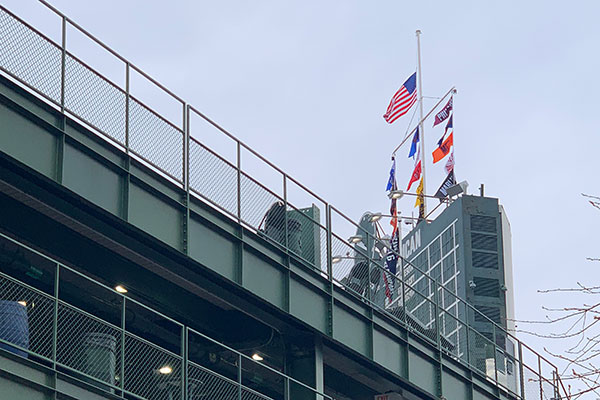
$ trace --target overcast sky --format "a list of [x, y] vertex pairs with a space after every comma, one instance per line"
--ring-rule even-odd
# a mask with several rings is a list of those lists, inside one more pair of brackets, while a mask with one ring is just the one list
[[[454, 100], [454, 136], [457, 180], [468, 180], [471, 194], [484, 182], [486, 195], [499, 198], [511, 220], [517, 319], [544, 319], [543, 305], [567, 305], [577, 300], [572, 297], [541, 295], [536, 290], [598, 283], [600, 263], [587, 261], [585, 257], [600, 257], [597, 241], [599, 214], [579, 193], [600, 194], [598, 183], [600, 136], [597, 129], [600, 58], [598, 53], [600, 1], [508, 1], [436, 2], [412, 1], [191, 1], [105, 0], [101, 2], [56, 0], [51, 3], [135, 64], [355, 220], [366, 210], [385, 211], [389, 206], [385, 191], [392, 151], [409, 128], [410, 114], [389, 125], [381, 118], [393, 93], [417, 67], [415, 29], [422, 30], [422, 76], [425, 96], [439, 97], [454, 85], [459, 90]], [[3, 4], [57, 39], [60, 23], [33, 0], [2, 0]], [[93, 66], [122, 81], [122, 67], [99, 52], [94, 52], [69, 31], [68, 43]], [[444, 130], [426, 122], [427, 192], [434, 193], [444, 177], [443, 162], [431, 166], [431, 151]], [[400, 188], [406, 187], [413, 165], [406, 146], [398, 152], [397, 177]], [[400, 209], [405, 215], [415, 211], [412, 198], [402, 199]], [[542, 352], [543, 342], [525, 335], [524, 341]], [[426, 111], [436, 100], [425, 100]]]

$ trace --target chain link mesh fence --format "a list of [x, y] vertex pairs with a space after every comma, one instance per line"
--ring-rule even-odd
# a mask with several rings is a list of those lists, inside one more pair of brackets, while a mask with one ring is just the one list
[[57, 104], [61, 102], [61, 78], [62, 50], [52, 42], [0, 8], [0, 67], [19, 80], [42, 94], [52, 101]]
[[12, 345], [0, 344], [0, 347], [24, 356], [30, 353], [49, 359], [52, 357], [52, 350], [54, 303], [53, 298], [29, 288], [3, 276], [0, 276], [0, 321], [0, 338]]
[[542, 400], [542, 390], [540, 384], [540, 378], [538, 374], [526, 365], [524, 365], [523, 372], [524, 396], [525, 400]]
[[239, 384], [231, 380], [217, 374], [201, 366], [190, 362], [188, 368], [188, 394], [191, 399], [231, 400], [238, 400], [238, 396]]
[[232, 165], [202, 144], [191, 138], [189, 150], [189, 183], [191, 190], [195, 192], [211, 203], [232, 216], [237, 216], [237, 205], [238, 197], [237, 176], [238, 176], [236, 167]]
[[135, 99], [131, 97], [129, 99], [129, 146], [131, 150], [171, 177], [175, 179], [179, 182], [183, 182], [183, 132], [156, 113]]
[[60, 301], [58, 307], [57, 341], [57, 362], [94, 379], [115, 387], [119, 379], [121, 360], [121, 338], [120, 329], [113, 326], [95, 317], [86, 314]]
[[130, 334], [125, 333], [125, 344], [124, 387], [126, 391], [149, 400], [171, 400], [182, 399], [182, 380], [181, 370], [182, 364], [181, 357], [175, 355]]
[[126, 96], [123, 91], [73, 56], [67, 53], [65, 67], [65, 108], [70, 112], [102, 133], [120, 144], [125, 146], [125, 104]]
[[240, 193], [241, 199], [241, 220], [256, 230], [261, 232], [270, 239], [280, 244], [285, 246], [285, 206], [283, 200], [264, 187], [254, 179], [242, 172], [241, 175]]

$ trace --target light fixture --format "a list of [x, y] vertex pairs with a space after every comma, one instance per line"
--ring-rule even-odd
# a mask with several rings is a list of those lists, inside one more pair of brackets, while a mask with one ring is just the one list
[[331, 261], [333, 264], [338, 263], [343, 259], [343, 257], [339, 255], [335, 255], [337, 256], [333, 256]]
[[256, 353], [254, 353], [251, 357], [253, 360], [258, 361], [263, 361], [264, 359], [260, 354]]
[[161, 374], [166, 375], [167, 375], [172, 373], [173, 371], [171, 367], [167, 365], [166, 365], [162, 367], [157, 371]]
[[463, 193], [467, 194], [466, 193], [468, 187], [468, 183], [467, 181], [463, 181], [459, 183], [452, 186], [448, 188], [446, 192], [449, 197], [457, 196], [458, 194]]
[[469, 287], [472, 289], [475, 289], [477, 285], [475, 283], [473, 280], [469, 280], [468, 285], [469, 283]]
[[128, 292], [128, 291], [125, 287], [121, 285], [117, 285], [115, 288], [116, 291], [123, 294]]
[[363, 239], [363, 237], [359, 235], [355, 235], [350, 237], [349, 237], [348, 241], [353, 244], [355, 244], [361, 242]]
[[375, 222], [379, 221], [383, 216], [381, 212], [376, 212], [378, 213], [372, 213], [370, 216], [370, 221], [374, 223]]
[[21, 300], [16, 302], [24, 307], [28, 306], [27, 305], [27, 302], [25, 300]]
[[398, 199], [404, 196], [404, 191], [400, 190], [393, 190], [389, 192], [388, 197], [391, 199]]

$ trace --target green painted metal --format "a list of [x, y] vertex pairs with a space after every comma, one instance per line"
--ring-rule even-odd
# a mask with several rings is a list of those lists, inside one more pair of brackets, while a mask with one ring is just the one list
[[[57, 140], [56, 136], [49, 134], [48, 130], [23, 116], [14, 109], [2, 104], [0, 107], [0, 121], [2, 121], [2, 134], [0, 134], [0, 147], [3, 151], [49, 178], [56, 178], [57, 145]], [[35, 142], [35, 146], [31, 145]]]
[[[293, 388], [293, 392], [303, 394], [293, 399], [313, 399], [332, 400], [322, 392], [322, 369], [317, 364], [322, 362], [319, 341], [308, 347], [308, 357], [301, 356], [293, 364], [294, 375], [286, 375], [263, 364], [200, 333], [137, 301], [117, 293], [100, 283], [1, 233], [0, 235], [4, 245], [10, 244], [19, 248], [19, 254], [27, 254], [57, 265], [58, 270], [54, 277], [54, 294], [46, 293], [4, 272], [0, 272], [0, 293], [18, 293], [19, 298], [30, 300], [28, 312], [31, 316], [30, 323], [43, 322], [39, 327], [30, 326], [37, 331], [32, 345], [26, 349], [4, 338], [0, 341], [27, 352], [31, 358], [38, 357], [45, 358], [43, 354], [47, 338], [51, 340], [52, 351], [50, 367], [45, 367], [36, 362], [0, 349], [0, 394], [12, 393], [15, 400], [35, 398], [40, 391], [80, 399], [107, 398], [106, 392], [119, 396], [130, 395], [154, 399], [165, 399], [177, 398], [181, 395], [197, 393], [200, 384], [203, 393], [218, 390], [224, 385], [231, 385], [226, 378], [197, 364], [187, 356], [191, 335], [208, 343], [213, 350], [217, 346], [237, 356], [239, 367], [245, 362], [246, 368], [256, 367], [274, 377], [274, 381], [285, 381], [287, 386]], [[63, 285], [70, 285], [73, 277], [80, 278], [90, 292], [111, 292], [112, 297], [120, 299], [121, 308], [115, 307], [120, 315], [120, 323], [115, 325], [89, 313], [60, 299], [58, 294], [65, 292]], [[161, 318], [161, 325], [170, 322], [179, 328], [180, 347], [177, 353], [153, 342], [157, 338], [137, 336], [126, 322], [135, 310], [151, 314], [155, 318]], [[84, 361], [90, 352], [85, 341], [78, 339], [77, 332], [89, 333], [102, 338], [109, 336], [118, 341], [121, 354], [112, 366], [113, 372], [119, 371], [119, 376], [96, 373], [90, 370]], [[248, 393], [255, 393], [252, 398], [259, 400], [268, 400], [266, 396], [256, 392], [242, 384], [240, 368], [236, 388], [240, 399], [247, 399]], [[180, 375], [162, 378], [157, 372], [158, 366], [171, 365], [174, 373], [177, 367]], [[96, 367], [112, 368], [97, 357], [99, 353], [96, 348], [90, 361], [96, 363]], [[48, 376], [61, 378], [51, 386], [47, 386]], [[170, 387], [180, 388], [173, 398], [168, 392]], [[199, 371], [206, 379], [198, 379]], [[320, 387], [321, 391], [315, 391], [314, 386]]]
[[[65, 84], [69, 79], [65, 37], [67, 24], [82, 29], [62, 15], [63, 39], [60, 49], [61, 70], [59, 98], [3, 67], [13, 78], [21, 81], [49, 103], [60, 107], [60, 113], [2, 77], [0, 112], [0, 149], [5, 153], [140, 229], [280, 309], [287, 311], [302, 322], [422, 388], [430, 394], [445, 395], [444, 368], [450, 366], [472, 373], [471, 366], [449, 354], [442, 347], [438, 330], [434, 340], [408, 325], [405, 311], [399, 318], [372, 303], [371, 288], [363, 297], [352, 294], [340, 281], [332, 261], [334, 242], [340, 242], [358, 254], [360, 250], [335, 235], [331, 215], [345, 219], [354, 230], [356, 224], [245, 145], [119, 56], [125, 62], [126, 84], [123, 90], [77, 63], [94, 82], [113, 89], [124, 106], [124, 126], [104, 127], [94, 114], [80, 115], [75, 111], [92, 99], [68, 97], [81, 94]], [[197, 189], [198, 170], [192, 168], [189, 119], [191, 114], [200, 116], [235, 141], [237, 162], [232, 166], [217, 155], [212, 155], [214, 170], [234, 171], [236, 189], [234, 193], [212, 193]], [[274, 240], [263, 233], [260, 218], [273, 202], [282, 201], [286, 210], [292, 206], [286, 189], [291, 182], [325, 205], [325, 226], [320, 225], [319, 207], [285, 212], [285, 221], [306, 217], [301, 224], [301, 236], [310, 238], [302, 248], [290, 247], [288, 225], [284, 224], [283, 240]], [[152, 110], [146, 109], [129, 95], [129, 73], [131, 67], [183, 104], [183, 123], [181, 127], [168, 122]], [[282, 176], [283, 193], [274, 193], [242, 173], [241, 151], [249, 152]], [[487, 398], [499, 398], [505, 389], [499, 383], [475, 374], [458, 379], [474, 398], [485, 391]], [[178, 144], [165, 143], [164, 153], [145, 150], [140, 139], [160, 143], [167, 135], [151, 136], [161, 130], [183, 140]], [[235, 197], [233, 212], [214, 199], [225, 195]], [[20, 29], [31, 30], [1, 6], [0, 12]], [[151, 124], [140, 130], [140, 118], [136, 111], [150, 117]], [[367, 231], [364, 240], [370, 246], [377, 240]], [[409, 285], [400, 280], [404, 300]], [[169, 153], [180, 158], [173, 165]], [[34, 32], [44, 44], [49, 40]], [[542, 371], [538, 364], [533, 371]], [[438, 312], [435, 327], [439, 327]], [[438, 300], [432, 306], [437, 310]]]
[[[378, 363], [392, 372], [434, 393], [438, 390], [428, 377], [435, 377], [439, 366], [435, 367], [441, 355], [443, 365], [454, 362], [409, 333], [409, 343], [406, 343], [406, 332], [400, 325], [379, 313], [373, 314], [373, 309], [319, 275], [304, 267], [302, 259], [294, 259], [293, 263], [269, 243], [249, 232], [245, 235], [240, 235], [235, 223], [190, 201], [190, 256], [220, 274], [239, 283], [251, 292], [282, 309], [289, 307], [290, 314]], [[78, 169], [83, 173], [74, 177], [65, 176], [65, 187], [69, 181], [72, 189], [77, 188], [76, 180], [85, 179], [85, 172], [116, 178], [121, 192], [112, 195], [124, 200], [131, 215], [128, 219], [152, 234], [157, 234], [174, 247], [181, 246], [181, 221], [188, 209], [173, 200], [177, 192], [172, 190], [160, 191], [165, 184], [156, 178], [150, 181], [155, 187], [142, 183], [148, 173], [139, 166], [130, 173], [113, 162], [119, 158], [112, 155], [105, 157], [106, 147], [90, 140], [79, 129], [72, 129], [73, 137], [69, 136], [69, 142], [85, 136], [90, 147], [85, 146], [79, 141], [66, 147], [65, 158], [70, 158], [69, 163], [79, 162], [84, 166]], [[77, 189], [85, 198], [100, 203], [82, 189]], [[470, 382], [462, 377], [463, 390], [469, 390]], [[119, 211], [114, 205], [106, 209], [119, 217]], [[133, 176], [133, 182], [128, 184], [125, 177]], [[483, 379], [479, 384], [484, 386], [490, 384]], [[149, 215], [153, 215], [152, 220], [144, 220]], [[54, 137], [54, 133], [47, 131], [47, 135]], [[126, 197], [127, 190], [134, 193]]]

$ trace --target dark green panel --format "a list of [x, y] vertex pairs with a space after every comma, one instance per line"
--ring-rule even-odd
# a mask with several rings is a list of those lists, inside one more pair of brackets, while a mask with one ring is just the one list
[[2, 399], [19, 400], [49, 400], [53, 397], [37, 390], [32, 387], [26, 386], [19, 382], [15, 382], [4, 378], [0, 376], [0, 393]]
[[172, 206], [158, 197], [132, 183], [129, 190], [129, 208], [128, 213], [130, 222], [175, 248], [181, 249], [181, 245], [182, 213]]
[[235, 281], [237, 276], [236, 270], [237, 268], [237, 244], [224, 236], [217, 233], [216, 231], [196, 220], [191, 217], [189, 227], [189, 255], [194, 259], [224, 276]]
[[38, 125], [4, 105], [0, 103], [0, 149], [16, 159], [26, 164], [30, 167], [51, 178], [56, 177], [56, 159], [57, 137]]
[[410, 369], [409, 373], [410, 381], [420, 388], [430, 393], [437, 393], [436, 376], [436, 366], [428, 360], [424, 358], [414, 351], [409, 351], [409, 365]]
[[461, 380], [457, 378], [452, 374], [448, 373], [444, 371], [442, 379], [442, 392], [444, 396], [448, 399], [468, 399], [468, 394], [470, 390], [470, 385], [465, 381]]
[[333, 319], [334, 323], [333, 332], [333, 337], [337, 340], [345, 344], [356, 351], [366, 356], [370, 356], [369, 351], [370, 342], [369, 338], [370, 324], [367, 320], [352, 312], [348, 311], [336, 304], [334, 307], [334, 314]]
[[280, 308], [284, 308], [285, 302], [285, 274], [276, 266], [248, 251], [244, 251], [243, 255], [242, 278], [243, 286], [255, 294], [261, 297]]
[[290, 285], [290, 313], [322, 332], [326, 332], [327, 328], [327, 320], [328, 306], [326, 298], [307, 287], [308, 283], [303, 283], [291, 278]]
[[373, 359], [377, 362], [399, 375], [402, 375], [403, 369], [402, 363], [401, 344], [397, 341], [382, 333], [377, 330], [374, 330], [373, 337]]
[[82, 196], [116, 215], [120, 215], [122, 192], [121, 177], [115, 172], [96, 160], [71, 145], [66, 144], [64, 148], [63, 181], [64, 185]]
[[111, 161], [115, 164], [123, 167], [128, 156], [114, 146], [114, 144], [103, 137], [92, 133], [77, 123], [70, 119], [67, 119], [64, 131], [69, 136], [73, 138], [84, 146], [90, 149], [94, 152]]

